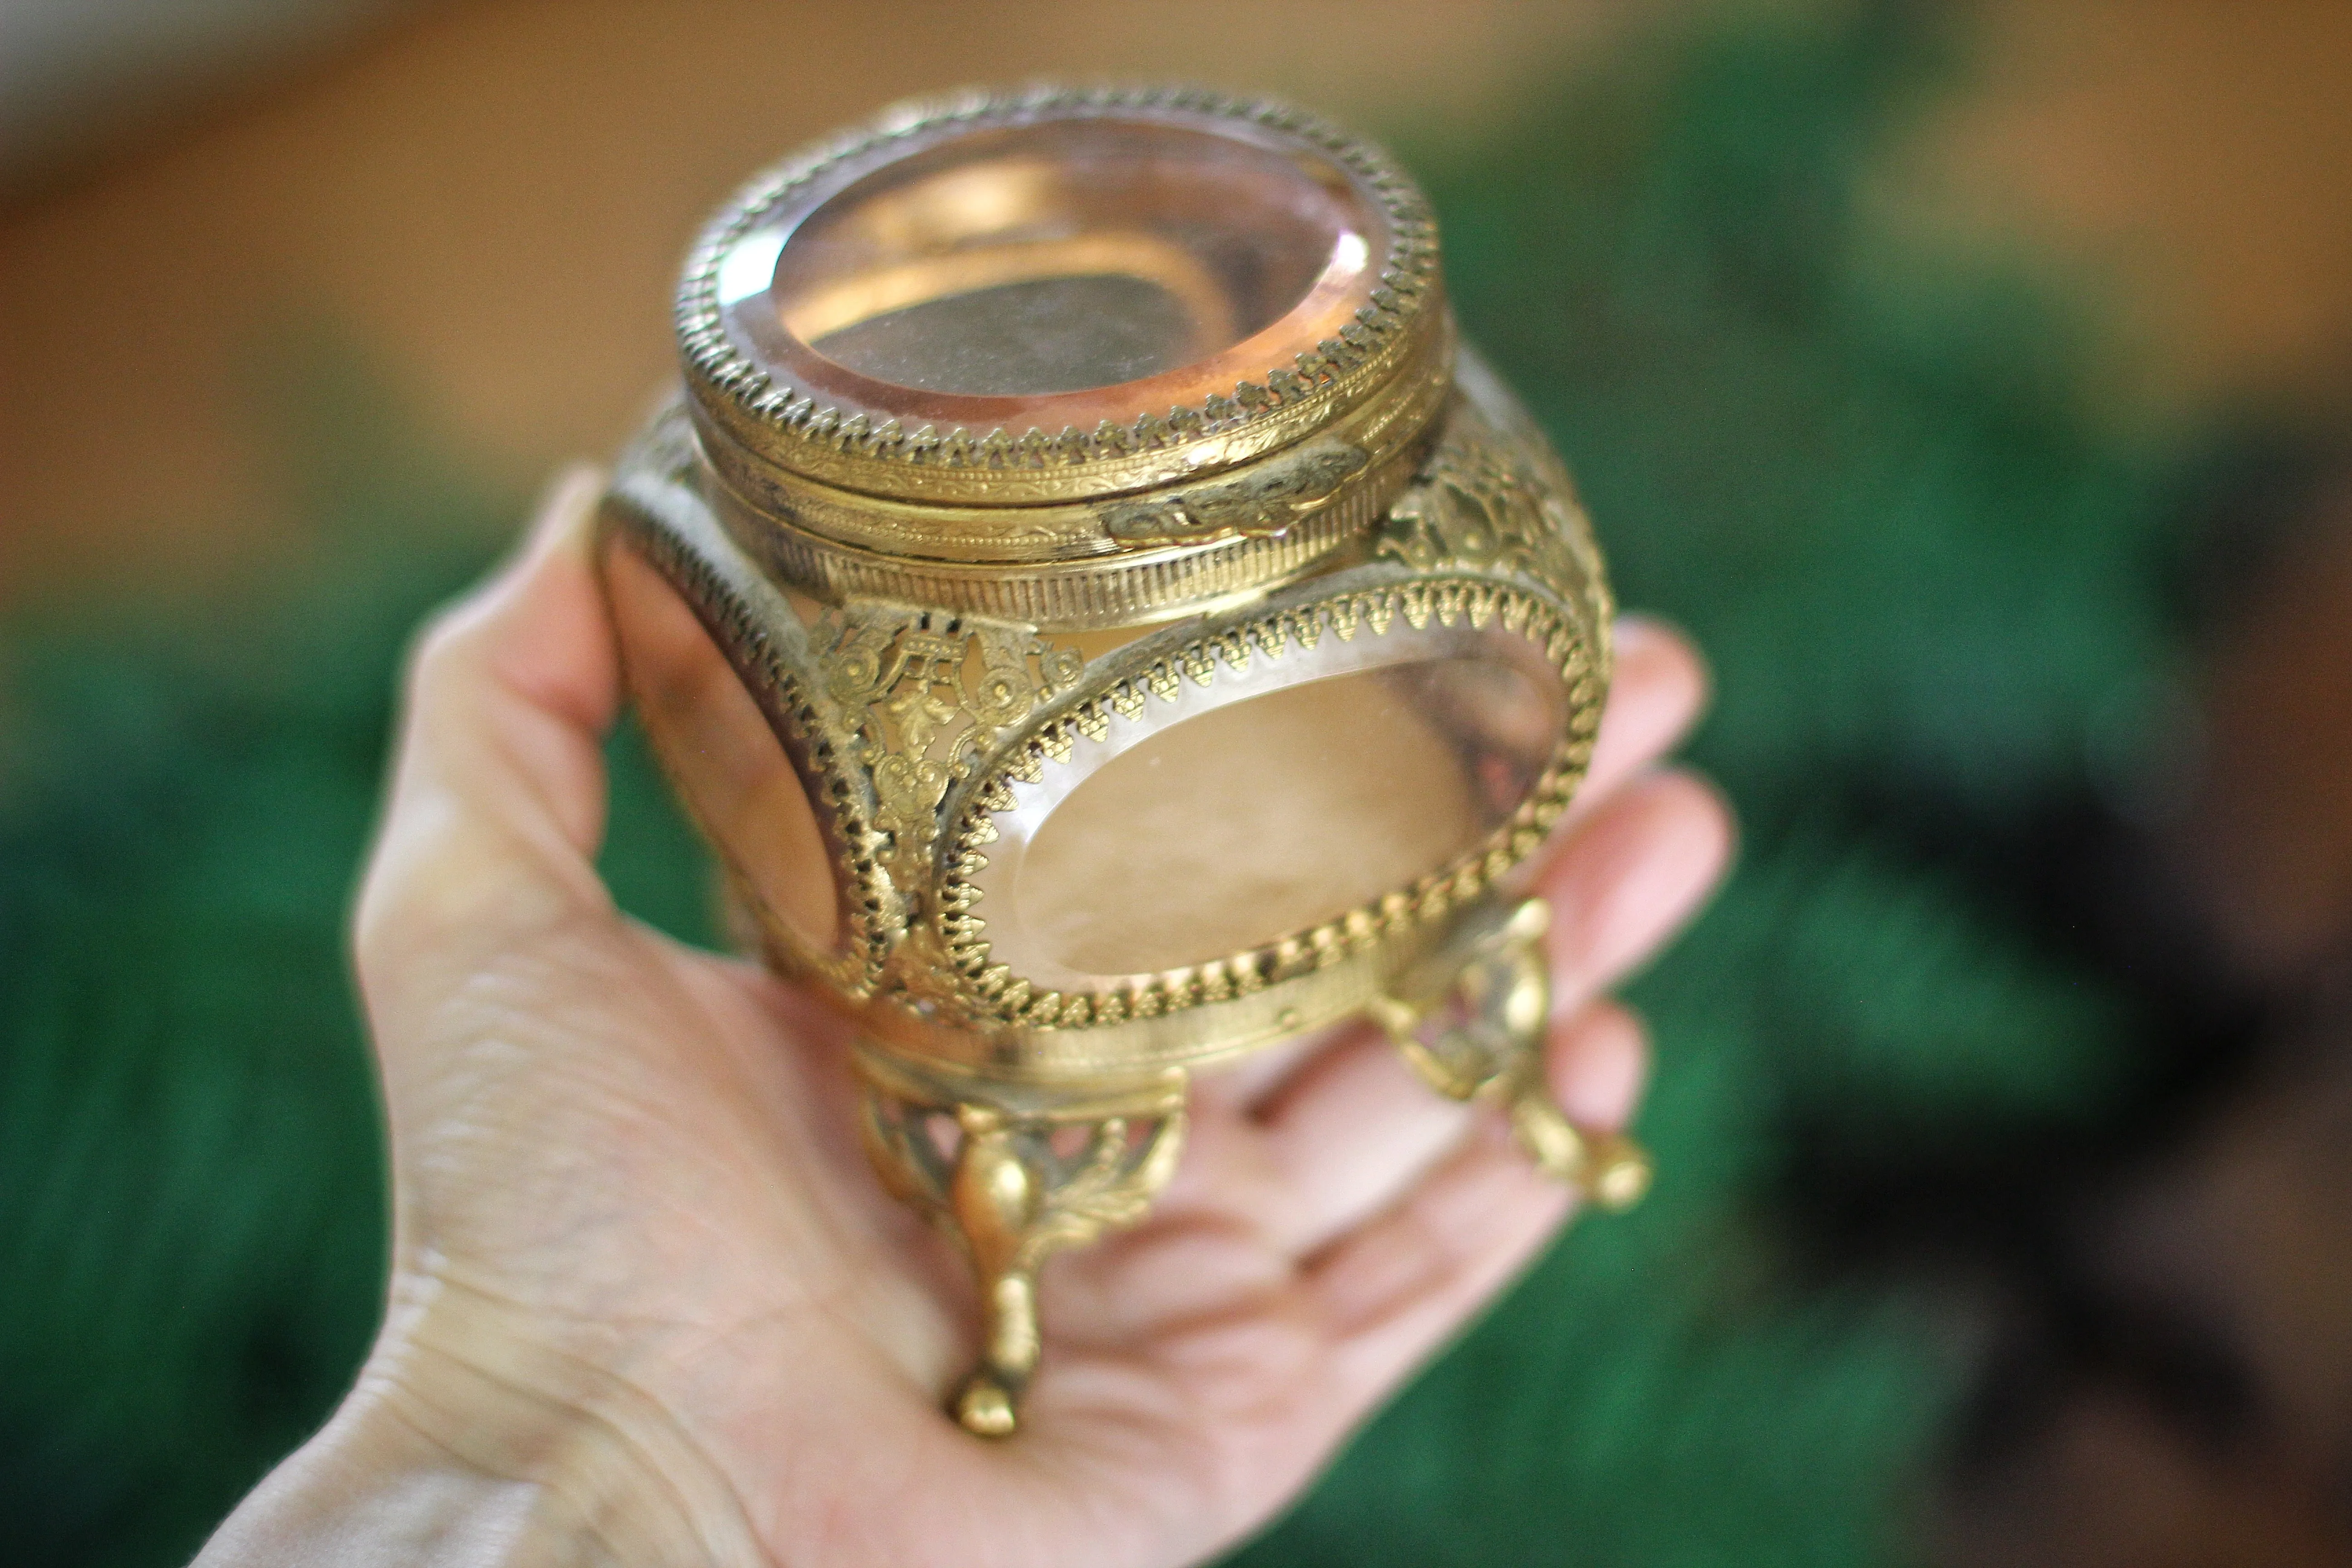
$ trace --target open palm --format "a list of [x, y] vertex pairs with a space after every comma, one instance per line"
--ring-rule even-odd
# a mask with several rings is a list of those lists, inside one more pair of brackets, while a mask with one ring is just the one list
[[[1043, 1286], [1048, 1355], [1012, 1442], [975, 1440], [941, 1410], [974, 1349], [973, 1290], [949, 1243], [886, 1195], [858, 1148], [845, 1026], [810, 999], [749, 963], [686, 948], [619, 915], [593, 869], [606, 800], [599, 742], [618, 703], [615, 654], [587, 552], [593, 476], [564, 484], [518, 562], [445, 616], [419, 646], [394, 792], [357, 920], [358, 963], [383, 1072], [395, 1183], [395, 1249], [387, 1322], [357, 1388], [325, 1431], [262, 1487], [208, 1547], [207, 1562], [908, 1563], [1110, 1568], [1197, 1562], [1267, 1521], [1359, 1422], [1531, 1258], [1571, 1205], [1511, 1147], [1495, 1117], [1435, 1097], [1369, 1031], [1342, 1032], [1197, 1081], [1184, 1163], [1146, 1223], [1050, 1264]], [[1579, 1121], [1613, 1127], [1629, 1116], [1644, 1063], [1639, 1026], [1597, 994], [1665, 938], [1721, 871], [1727, 818], [1703, 784], [1652, 766], [1696, 713], [1704, 684], [1695, 657], [1669, 633], [1628, 622], [1593, 772], [1545, 875], [1560, 1007], [1549, 1062], [1554, 1090]]]

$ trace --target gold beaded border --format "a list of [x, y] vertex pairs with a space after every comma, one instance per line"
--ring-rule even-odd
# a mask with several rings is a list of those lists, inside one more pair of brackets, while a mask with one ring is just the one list
[[[1321, 428], [1388, 377], [1439, 302], [1437, 226], [1424, 197], [1407, 174], [1378, 147], [1286, 103], [1181, 87], [1036, 88], [1010, 91], [979, 89], [943, 100], [910, 102], [793, 156], [752, 181], [710, 221], [690, 253], [677, 297], [676, 327], [688, 382], [698, 399], [727, 432], [797, 471], [851, 488], [922, 499], [1020, 504], [1121, 493], [1245, 460]], [[1363, 180], [1387, 216], [1391, 251], [1369, 301], [1337, 335], [1225, 395], [1089, 431], [906, 429], [895, 419], [877, 424], [777, 378], [747, 358], [727, 336], [717, 298], [719, 264], [734, 244], [814, 180], [846, 162], [951, 127], [1124, 110], [1190, 112], [1249, 123], [1299, 139]]]
[[[1017, 743], [979, 779], [958, 819], [941, 872], [937, 922], [950, 963], [988, 1019], [1032, 1028], [1076, 1028], [1119, 1024], [1233, 999], [1381, 946], [1475, 900], [1535, 851], [1566, 808], [1590, 762], [1605, 689], [1607, 656], [1546, 595], [1494, 579], [1452, 574], [1349, 592], [1215, 631], [1181, 647], [1046, 724]], [[1308, 648], [1325, 634], [1348, 641], [1367, 626], [1379, 636], [1399, 616], [1417, 631], [1430, 625], [1499, 626], [1541, 647], [1568, 688], [1569, 714], [1561, 742], [1517, 811], [1477, 846], [1433, 873], [1325, 922], [1239, 954], [1136, 980], [1099, 992], [1041, 992], [991, 957], [974, 877], [986, 868], [985, 847], [999, 837], [991, 816], [1017, 804], [1010, 784], [1042, 781], [1045, 766], [1069, 758], [1078, 737], [1107, 737], [1113, 713], [1133, 717], [1151, 700], [1172, 700], [1184, 679], [1206, 687], [1221, 663], [1238, 672], [1253, 656], [1279, 658], [1291, 642]]]
[[[829, 838], [843, 942], [829, 954], [777, 940], [782, 923], [771, 918], [740, 867], [726, 868], [740, 894], [761, 909], [771, 951], [797, 969], [821, 977], [855, 999], [873, 995], [905, 928], [904, 894], [895, 887], [875, 847], [884, 837], [877, 828], [871, 786], [839, 741], [845, 731], [800, 637], [794, 658], [778, 630], [797, 624], [788, 605], [692, 493], [692, 437], [684, 419], [665, 414], [625, 456], [599, 510], [599, 578], [603, 541], [619, 538], [667, 583], [702, 623], [799, 768], [821, 829]], [[714, 834], [701, 834], [719, 859], [727, 858]], [[673, 795], [687, 799], [672, 777]]]

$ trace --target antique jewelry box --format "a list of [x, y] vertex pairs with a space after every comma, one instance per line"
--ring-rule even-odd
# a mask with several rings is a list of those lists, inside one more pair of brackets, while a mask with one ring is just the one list
[[1546, 910], [1521, 883], [1585, 768], [1609, 676], [1611, 605], [1601, 561], [1560, 464], [1503, 387], [1454, 338], [1425, 199], [1383, 153], [1291, 109], [1184, 90], [1031, 90], [908, 106], [800, 154], [755, 181], [712, 220], [693, 250], [676, 300], [685, 389], [621, 459], [604, 510], [604, 574], [640, 718], [772, 963], [824, 994], [856, 1024], [866, 1142], [884, 1181], [960, 1237], [981, 1284], [985, 1342], [955, 1412], [975, 1433], [1007, 1434], [1039, 1356], [1035, 1272], [1045, 1254], [1140, 1216], [1179, 1158], [1191, 1075], [1352, 1016], [1372, 1019], [1439, 1093], [1501, 1101], [1533, 1158], [1612, 1206], [1639, 1197], [1648, 1166], [1631, 1143], [1571, 1127], [1543, 1086]]

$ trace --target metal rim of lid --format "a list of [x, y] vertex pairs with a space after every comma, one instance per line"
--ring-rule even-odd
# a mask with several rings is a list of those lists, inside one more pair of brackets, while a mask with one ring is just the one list
[[[731, 534], [779, 577], [829, 603], [854, 597], [896, 599], [1071, 632], [1136, 625], [1273, 586], [1317, 569], [1352, 541], [1376, 531], [1389, 506], [1414, 479], [1454, 398], [1450, 330], [1433, 344], [1433, 351], [1336, 429], [1242, 468], [1128, 500], [1013, 509], [924, 506], [843, 491], [769, 473], [754, 487], [714, 461], [709, 500]], [[1284, 473], [1334, 450], [1360, 462], [1327, 490], [1318, 486], [1286, 503]], [[1162, 510], [1192, 526], [1112, 539], [1105, 520], [1124, 505], [1147, 514]], [[988, 540], [985, 526], [1011, 518], [1032, 532]], [[708, 433], [697, 433], [697, 448], [708, 462], [713, 455]], [[939, 547], [961, 531], [967, 548], [946, 553]]]
[[[1444, 312], [1434, 221], [1417, 185], [1380, 149], [1287, 105], [1181, 88], [1033, 89], [908, 103], [795, 155], [752, 181], [710, 221], [690, 254], [677, 296], [677, 327], [688, 386], [715, 467], [779, 469], [845, 490], [948, 506], [1017, 508], [1125, 495], [1232, 468], [1297, 443], [1331, 426], [1388, 385], [1441, 327]], [[824, 400], [754, 363], [726, 331], [719, 294], [719, 265], [738, 240], [797, 205], [816, 204], [872, 170], [967, 131], [1055, 119], [1122, 116], [1180, 116], [1211, 128], [1222, 121], [1291, 142], [1339, 166], [1381, 214], [1390, 241], [1364, 302], [1338, 333], [1196, 405], [1140, 413], [1130, 424], [1100, 423], [1096, 429], [907, 429]]]

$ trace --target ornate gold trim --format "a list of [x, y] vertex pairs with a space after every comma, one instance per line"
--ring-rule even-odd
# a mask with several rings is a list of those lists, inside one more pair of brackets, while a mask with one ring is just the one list
[[[1117, 1025], [1237, 999], [1390, 943], [1478, 899], [1538, 847], [1570, 800], [1590, 758], [1606, 679], [1607, 651], [1577, 629], [1549, 596], [1488, 577], [1449, 574], [1352, 590], [1262, 616], [1228, 623], [1174, 649], [1025, 736], [976, 776], [959, 812], [940, 879], [937, 919], [949, 966], [961, 980], [980, 1021], [1034, 1028], [1068, 1029]], [[1539, 646], [1568, 689], [1568, 717], [1563, 737], [1549, 763], [1515, 812], [1475, 847], [1409, 885], [1307, 930], [1219, 960], [1090, 992], [1040, 991], [991, 956], [981, 890], [973, 881], [998, 834], [991, 816], [1015, 805], [1012, 783], [1038, 781], [1046, 767], [1068, 756], [1079, 736], [1107, 734], [1115, 715], [1138, 713], [1151, 700], [1172, 700], [1182, 681], [1208, 684], [1221, 664], [1239, 670], [1254, 657], [1278, 658], [1289, 646], [1310, 647], [1326, 634], [1346, 641], [1366, 629], [1379, 636], [1400, 618], [1412, 626], [1498, 626]]]
[[[949, 1405], [966, 1429], [990, 1438], [1011, 1436], [1018, 1425], [1018, 1405], [1037, 1367], [1042, 1344], [1036, 1308], [1036, 1272], [1048, 1255], [1141, 1220], [1175, 1170], [1186, 1128], [1186, 1075], [1173, 1070], [1121, 1091], [1091, 1090], [1061, 1096], [1007, 1096], [999, 1086], [956, 1082], [916, 1070], [868, 1045], [854, 1056], [863, 1082], [861, 1129], [869, 1159], [891, 1193], [950, 1233], [974, 1270], [983, 1321], [980, 1364], [953, 1393]], [[1075, 1147], [1056, 1135], [1076, 1131]]]
[[[840, 838], [846, 952], [835, 959], [780, 950], [793, 969], [814, 970], [848, 998], [887, 1000], [918, 1038], [873, 1017], [867, 1023], [919, 1057], [940, 1029], [971, 1041], [985, 1058], [1073, 1071], [1096, 1058], [1079, 1037], [1127, 1037], [1144, 1026], [1171, 1047], [1129, 1059], [1192, 1060], [1202, 1053], [1174, 1016], [1254, 998], [1311, 975], [1334, 980], [1411, 952], [1449, 914], [1481, 898], [1541, 844], [1583, 774], [1606, 683], [1610, 599], [1582, 514], [1520, 437], [1483, 367], [1465, 360], [1465, 391], [1444, 419], [1437, 447], [1368, 544], [1365, 563], [1297, 584], [1258, 606], [1140, 640], [1087, 666], [1024, 624], [913, 605], [850, 600], [807, 628], [709, 508], [711, 478], [697, 460], [694, 433], [675, 412], [651, 430], [615, 488], [637, 535], [723, 642], [777, 700], [778, 729], [818, 784], [819, 816]], [[1387, 628], [1400, 619], [1412, 627], [1495, 626], [1531, 642], [1563, 680], [1567, 721], [1560, 745], [1517, 810], [1475, 848], [1407, 887], [1294, 935], [1226, 958], [1097, 991], [1045, 990], [991, 957], [977, 874], [1013, 780], [1034, 781], [1084, 737], [1218, 671]], [[1280, 1035], [1278, 1007], [1263, 1022]]]
[[861, 601], [827, 612], [815, 631], [827, 693], [848, 719], [847, 753], [872, 779], [877, 805], [873, 827], [888, 841], [884, 868], [901, 889], [923, 888], [929, 880], [940, 804], [952, 782], [971, 775], [978, 758], [1044, 700], [1076, 684], [1084, 663], [1078, 653], [1036, 637], [1032, 628], [874, 601]]
[[732, 663], [812, 792], [812, 805], [835, 866], [841, 943], [834, 952], [815, 952], [778, 939], [784, 927], [766, 910], [740, 868], [728, 867], [737, 897], [761, 911], [771, 953], [792, 969], [850, 998], [872, 996], [908, 927], [907, 895], [885, 869], [889, 839], [877, 823], [881, 811], [871, 775], [854, 763], [842, 742], [856, 731], [843, 723], [791, 603], [736, 545], [711, 513], [698, 481], [702, 473], [690, 428], [682, 418], [660, 418], [625, 453], [600, 513], [600, 533], [623, 536], [673, 586]]
[[[676, 323], [690, 391], [724, 448], [761, 453], [788, 470], [851, 490], [944, 504], [1030, 506], [1131, 492], [1234, 466], [1303, 439], [1334, 422], [1398, 373], [1443, 312], [1435, 223], [1416, 184], [1383, 151], [1299, 110], [1272, 100], [1244, 100], [1189, 88], [1038, 88], [1010, 91], [975, 90], [952, 98], [899, 105], [862, 126], [795, 154], [749, 184], [707, 226], [691, 252], [677, 295]], [[904, 430], [895, 419], [880, 425], [777, 379], [738, 350], [724, 328], [719, 299], [719, 268], [731, 247], [810, 184], [844, 164], [943, 131], [979, 129], [997, 121], [1120, 110], [1183, 112], [1232, 120], [1298, 139], [1362, 180], [1391, 227], [1391, 252], [1368, 302], [1335, 337], [1197, 405], [1142, 414], [1127, 426], [1105, 422], [1093, 430]]]
[[1552, 920], [1549, 904], [1530, 898], [1512, 907], [1496, 904], [1461, 923], [1441, 948], [1407, 973], [1368, 1009], [1424, 1082], [1453, 1100], [1494, 1101], [1503, 1107], [1524, 1150], [1543, 1171], [1612, 1213], [1630, 1209], [1647, 1193], [1652, 1178], [1651, 1160], [1640, 1145], [1623, 1133], [1582, 1128], [1570, 1121], [1549, 1088], [1545, 1053], [1551, 1010], [1550, 964], [1540, 945]]
[[[1171, 648], [1157, 638], [1108, 657], [1131, 667], [1115, 680], [1089, 679], [1095, 690], [1014, 742], [947, 804], [956, 817], [939, 877], [936, 922], [948, 971], [960, 978], [976, 1021], [1039, 1030], [1111, 1026], [1239, 998], [1398, 941], [1484, 895], [1539, 846], [1580, 782], [1597, 729], [1608, 673], [1611, 601], [1584, 517], [1486, 411], [1499, 393], [1481, 365], [1467, 367], [1472, 395], [1457, 401], [1422, 476], [1392, 508], [1368, 567], [1330, 579], [1328, 592], [1217, 621]], [[1116, 716], [1139, 715], [1149, 702], [1172, 700], [1185, 680], [1208, 685], [1221, 665], [1236, 671], [1330, 636], [1347, 641], [1367, 627], [1377, 637], [1401, 617], [1410, 627], [1496, 626], [1536, 644], [1557, 670], [1566, 690], [1567, 720], [1555, 754], [1514, 814], [1471, 850], [1412, 883], [1315, 927], [1221, 960], [1096, 991], [1044, 991], [992, 957], [977, 877], [998, 834], [991, 817], [1015, 804], [1012, 784], [1042, 780], [1045, 769], [1069, 757], [1079, 737], [1103, 738]]]
[[1016, 507], [905, 500], [860, 493], [815, 480], [714, 430], [707, 411], [688, 401], [708, 459], [757, 532], [772, 528], [809, 536], [808, 543], [954, 572], [960, 567], [1065, 564], [1111, 571], [1125, 563], [1118, 552], [1331, 531], [1320, 515], [1348, 500], [1368, 520], [1409, 479], [1426, 444], [1424, 438], [1453, 394], [1454, 334], [1443, 321], [1391, 380], [1359, 406], [1315, 437], [1240, 466], [1207, 472], [1144, 497], [1096, 498]]

